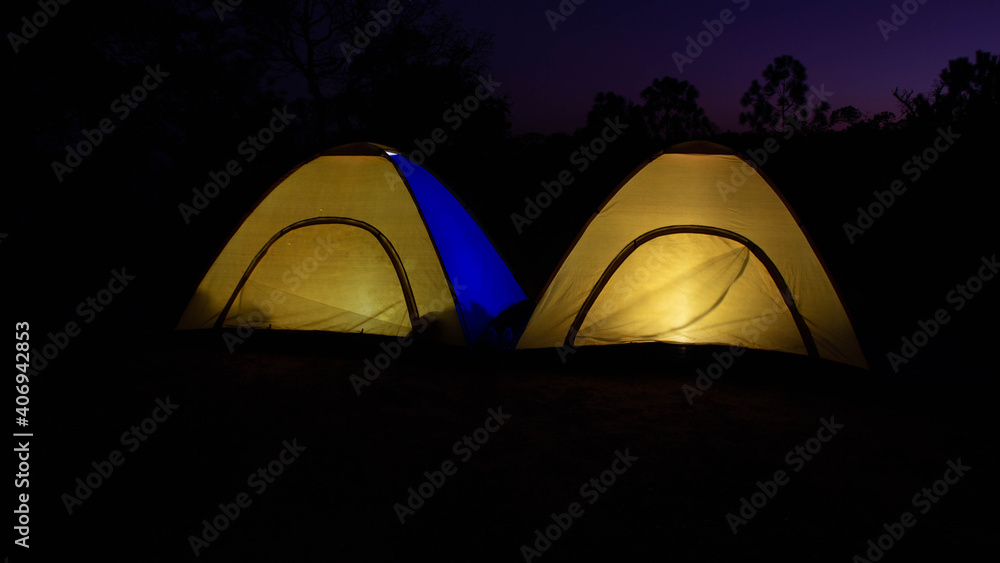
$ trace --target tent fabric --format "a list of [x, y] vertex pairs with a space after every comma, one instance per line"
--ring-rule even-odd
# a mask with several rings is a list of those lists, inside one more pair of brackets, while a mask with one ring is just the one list
[[730, 345], [812, 355], [860, 367], [868, 367], [845, 309], [823, 264], [783, 198], [759, 172], [728, 148], [706, 143], [689, 143], [659, 155], [637, 170], [609, 197], [584, 228], [543, 291], [517, 347], [533, 348], [657, 341], [661, 342]]
[[[527, 298], [481, 229], [449, 191], [428, 172], [385, 147], [367, 142], [334, 148], [300, 165], [269, 190], [230, 238], [199, 285], [176, 328], [189, 329], [248, 325], [255, 328], [363, 332], [399, 337], [410, 332], [418, 318], [431, 316], [441, 341], [456, 344], [475, 343], [493, 317], [508, 306]], [[464, 237], [461, 244], [454, 243], [454, 237]]]
[[481, 334], [487, 327], [490, 321], [512, 305], [528, 299], [477, 223], [448, 190], [427, 171], [399, 154], [391, 156], [404, 174], [420, 207], [454, 287], [457, 301], [468, 332], [475, 335]]
[[[306, 330], [336, 330], [394, 335], [409, 332], [410, 324], [405, 298], [393, 264], [375, 237], [359, 227], [332, 223], [314, 225], [290, 231], [279, 239], [254, 268], [227, 315], [228, 325], [238, 325], [240, 318], [247, 318], [257, 308], [269, 309], [264, 303], [268, 299], [283, 301], [267, 316], [266, 323], [282, 328], [293, 327]], [[324, 245], [332, 247], [316, 256], [317, 243], [325, 239], [335, 241]], [[313, 260], [317, 265], [313, 272], [307, 272]], [[274, 299], [270, 296], [276, 291], [282, 296]], [[355, 305], [346, 309], [348, 302]], [[301, 274], [294, 273], [296, 266]]]

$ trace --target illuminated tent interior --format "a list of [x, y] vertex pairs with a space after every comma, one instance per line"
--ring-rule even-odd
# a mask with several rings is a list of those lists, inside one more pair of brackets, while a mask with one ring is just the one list
[[453, 194], [430, 173], [389, 148], [365, 142], [333, 148], [296, 167], [265, 194], [234, 232], [199, 285], [176, 327], [180, 330], [248, 325], [255, 328], [328, 331], [399, 336], [423, 331], [432, 319], [435, 337], [446, 343], [474, 345], [487, 331], [492, 320], [509, 307], [527, 298], [486, 235]]
[[638, 167], [604, 202], [586, 224], [543, 289], [537, 305], [517, 345], [519, 349], [645, 342], [730, 345], [815, 356], [860, 367], [868, 367], [845, 309], [829, 275], [798, 220], [776, 188], [742, 158], [726, 147], [701, 141], [679, 144]]

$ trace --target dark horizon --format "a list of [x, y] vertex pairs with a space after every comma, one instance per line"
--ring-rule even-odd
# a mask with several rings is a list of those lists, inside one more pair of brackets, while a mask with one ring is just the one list
[[[736, 0], [675, 6], [644, 2], [619, 5], [590, 0], [581, 4], [553, 30], [544, 12], [558, 12], [559, 1], [533, 2], [519, 0], [497, 6], [443, 0], [442, 7], [456, 12], [468, 28], [493, 32], [494, 44], [491, 66], [495, 79], [503, 84], [501, 92], [510, 95], [512, 133], [571, 133], [582, 125], [597, 93], [610, 90], [639, 104], [641, 91], [655, 79], [668, 76], [691, 83], [700, 93], [699, 105], [721, 130], [747, 131], [738, 121], [740, 97], [773, 59], [787, 53], [806, 65], [809, 84], [831, 91], [831, 109], [852, 105], [871, 115], [883, 111], [901, 112], [891, 94], [895, 88], [930, 93], [941, 69], [953, 58], [974, 57], [976, 50], [1000, 52], [1000, 3], [969, 1], [923, 3], [896, 32], [887, 28], [888, 41], [878, 26], [879, 19], [892, 23], [893, 6], [907, 2], [870, 3], [858, 1], [810, 5], [785, 0], [766, 4], [757, 0]], [[735, 20], [679, 73], [671, 55], [675, 52], [685, 53], [686, 38], [705, 30], [702, 20], [717, 20], [724, 9], [731, 9]]]

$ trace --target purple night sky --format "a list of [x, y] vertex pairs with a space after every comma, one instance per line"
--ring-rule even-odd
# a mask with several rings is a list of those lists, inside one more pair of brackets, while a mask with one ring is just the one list
[[[832, 109], [852, 104], [865, 112], [898, 111], [891, 93], [896, 86], [926, 93], [948, 60], [964, 56], [972, 58], [977, 49], [1000, 53], [1000, 2], [993, 0], [923, 0], [908, 0], [919, 7], [886, 41], [876, 22], [891, 19], [893, 3], [903, 6], [902, 0], [888, 1], [855, 0], [830, 2], [735, 0], [617, 3], [604, 0], [587, 0], [553, 30], [545, 16], [546, 9], [558, 12], [559, 0], [518, 0], [484, 3], [443, 0], [443, 8], [456, 11], [468, 28], [493, 32], [495, 42], [491, 65], [495, 77], [511, 100], [513, 132], [570, 132], [583, 125], [595, 93], [609, 90], [640, 103], [639, 93], [656, 78], [669, 76], [692, 83], [700, 93], [700, 105], [721, 129], [741, 130], [739, 97], [777, 55], [790, 54], [806, 65], [809, 85], [825, 85]], [[722, 9], [732, 9], [736, 19], [680, 73], [670, 55], [686, 48], [686, 38], [705, 29], [701, 21], [718, 19]]]

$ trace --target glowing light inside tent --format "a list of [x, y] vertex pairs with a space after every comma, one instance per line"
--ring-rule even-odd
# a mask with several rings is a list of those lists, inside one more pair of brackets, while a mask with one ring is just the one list
[[399, 154], [387, 152], [406, 177], [421, 210], [455, 292], [460, 306], [468, 343], [475, 342], [486, 329], [490, 321], [510, 306], [527, 298], [505, 264], [479, 226], [450, 192], [431, 174]]

